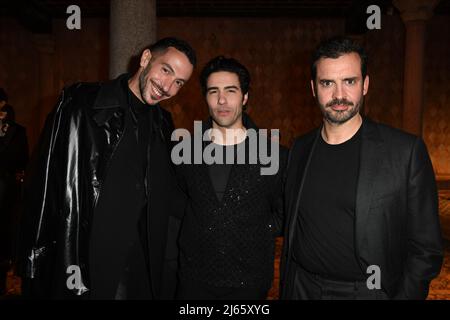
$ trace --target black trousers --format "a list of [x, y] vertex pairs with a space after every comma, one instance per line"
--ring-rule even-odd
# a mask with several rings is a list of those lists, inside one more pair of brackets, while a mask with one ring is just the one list
[[269, 289], [265, 288], [232, 288], [216, 287], [191, 279], [183, 279], [182, 277], [179, 281], [176, 299], [179, 300], [265, 300]]
[[297, 300], [387, 300], [389, 299], [385, 292], [381, 289], [369, 289], [365, 281], [361, 281], [351, 282], [326, 279], [318, 275], [310, 273], [293, 261], [292, 267], [296, 269], [294, 284], [293, 296], [292, 299]]

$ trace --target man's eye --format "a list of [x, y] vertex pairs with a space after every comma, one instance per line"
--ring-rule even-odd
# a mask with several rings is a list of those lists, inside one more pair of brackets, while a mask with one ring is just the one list
[[331, 86], [332, 82], [333, 81], [323, 81], [321, 82], [322, 86], [327, 87]]
[[356, 81], [355, 79], [348, 79], [350, 80], [346, 80], [346, 83], [349, 85], [353, 85], [357, 82]]
[[168, 69], [163, 67], [162, 70], [164, 74], [168, 74], [169, 72], [169, 70]]
[[183, 82], [181, 81], [176, 81], [176, 85], [181, 88], [183, 86]]

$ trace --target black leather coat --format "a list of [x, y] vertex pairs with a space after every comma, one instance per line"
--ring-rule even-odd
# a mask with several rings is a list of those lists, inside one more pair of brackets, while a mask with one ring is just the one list
[[[26, 285], [25, 289], [33, 296], [52, 298], [70, 298], [89, 295], [88, 260], [89, 234], [93, 213], [102, 190], [102, 184], [108, 172], [108, 164], [122, 136], [124, 129], [124, 108], [128, 104], [121, 82], [128, 79], [128, 75], [122, 75], [118, 79], [105, 83], [84, 83], [76, 84], [64, 90], [56, 107], [47, 119], [31, 172], [31, 178], [28, 185], [27, 207], [23, 221], [22, 248], [25, 261], [22, 270]], [[169, 112], [156, 106], [153, 126], [155, 133], [150, 144], [148, 177], [148, 209], [146, 218], [140, 220], [139, 233], [146, 252], [153, 294], [154, 298], [161, 298], [163, 266], [171, 216], [180, 216], [184, 208], [183, 197], [177, 186], [170, 158], [170, 136], [173, 129], [173, 123]], [[74, 273], [70, 266], [80, 267], [81, 275], [77, 287], [69, 289], [67, 285], [68, 277]]]

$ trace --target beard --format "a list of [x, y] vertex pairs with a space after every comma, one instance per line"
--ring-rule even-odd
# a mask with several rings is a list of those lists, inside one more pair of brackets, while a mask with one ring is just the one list
[[148, 99], [147, 100], [146, 92], [147, 86], [146, 77], [150, 69], [151, 64], [149, 62], [149, 64], [142, 72], [139, 77], [139, 88], [141, 96], [145, 103], [147, 103]]
[[[148, 81], [147, 76], [151, 69], [151, 64], [149, 64], [142, 72], [139, 77], [139, 88], [141, 96], [145, 103], [149, 105], [156, 105], [161, 101], [166, 99], [170, 97], [169, 93], [167, 92], [159, 85], [160, 81], [155, 80], [155, 79]], [[159, 96], [152, 96], [152, 90], [149, 89], [153, 87], [162, 94]]]
[[[359, 101], [356, 104], [344, 98], [342, 99], [334, 99], [326, 104], [324, 105], [320, 103], [317, 98], [317, 102], [326, 120], [331, 123], [339, 125], [343, 124], [352, 118], [357, 114], [358, 114], [364, 101], [364, 96], [363, 95]], [[344, 105], [350, 107], [346, 110], [333, 110], [330, 108], [336, 105]]]

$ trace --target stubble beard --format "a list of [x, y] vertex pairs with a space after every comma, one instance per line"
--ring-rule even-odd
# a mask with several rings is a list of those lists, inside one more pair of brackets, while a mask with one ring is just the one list
[[[332, 124], [341, 125], [345, 123], [359, 113], [361, 107], [364, 102], [364, 96], [362, 96], [360, 100], [355, 104], [349, 100], [343, 99], [335, 99], [331, 101], [324, 105], [320, 103], [317, 98], [317, 102], [324, 116], [325, 120]], [[334, 105], [345, 105], [350, 108], [346, 110], [333, 110], [330, 108]]]
[[151, 67], [151, 66], [150, 62], [147, 67], [143, 70], [139, 77], [139, 87], [140, 93], [142, 98], [146, 104], [149, 104], [146, 95], [147, 90], [146, 90], [148, 85], [146, 79], [146, 77]]

